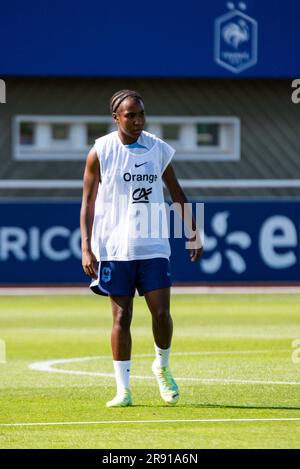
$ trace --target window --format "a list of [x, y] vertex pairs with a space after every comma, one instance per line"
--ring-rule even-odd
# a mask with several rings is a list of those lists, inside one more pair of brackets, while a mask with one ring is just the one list
[[197, 145], [200, 146], [213, 146], [218, 147], [219, 145], [219, 132], [220, 126], [217, 124], [207, 124], [203, 123], [201, 124], [197, 124], [196, 129], [197, 127]]
[[173, 159], [182, 160], [228, 161], [240, 159], [240, 120], [236, 117], [229, 117], [201, 116], [197, 117], [185, 116], [151, 116], [147, 118], [148, 131], [160, 137], [176, 149], [176, 153]]
[[26, 123], [27, 122], [24, 122], [20, 124], [19, 141], [19, 143], [23, 145], [32, 145], [34, 142], [34, 124], [30, 122]]
[[60, 140], [58, 141], [65, 140], [63, 141], [68, 140], [69, 136], [69, 126], [65, 124], [63, 124], [57, 123], [59, 124], [54, 124], [51, 126], [52, 134], [52, 140]]
[[[13, 155], [16, 160], [81, 160], [86, 158], [87, 153], [96, 139], [116, 129], [111, 116], [15, 116], [13, 134], [14, 138], [13, 147]], [[176, 152], [174, 159], [181, 160], [196, 160], [223, 161], [238, 160], [240, 156], [240, 122], [237, 117], [193, 116], [147, 116], [146, 130], [161, 138], [175, 148]]]
[[85, 159], [89, 150], [96, 139], [116, 129], [110, 116], [16, 116], [14, 120], [14, 134], [13, 154], [15, 159], [22, 160], [80, 160]]

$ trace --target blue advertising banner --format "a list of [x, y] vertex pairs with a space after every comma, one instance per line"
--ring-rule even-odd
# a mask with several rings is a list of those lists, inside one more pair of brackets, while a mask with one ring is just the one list
[[83, 3], [69, 0], [59, 1], [13, 0], [1, 3], [1, 18], [0, 39], [1, 47], [0, 78], [8, 75], [19, 76], [167, 77], [278, 77], [297, 78], [300, 72], [299, 57], [299, 25], [300, 5], [298, 0], [255, 0], [237, 1], [216, 0], [209, 2], [194, 0], [172, 0], [144, 2], [133, 0], [129, 3], [122, 1], [107, 2], [96, 0], [87, 0]]
[[[199, 263], [192, 263], [185, 247], [185, 240], [172, 237], [170, 241], [172, 252], [171, 261], [173, 283], [192, 283], [207, 284], [230, 283], [294, 283], [300, 281], [300, 256], [299, 252], [300, 220], [300, 201], [259, 201], [212, 201], [205, 203], [205, 247], [202, 259]], [[0, 203], [0, 285], [27, 284], [66, 284], [70, 285], [83, 284], [88, 285], [89, 280], [82, 271], [81, 262], [79, 220], [80, 203], [63, 201], [44, 203], [24, 202]]]
[[175, 281], [213, 283], [291, 283], [300, 281], [300, 266], [299, 247], [300, 225], [300, 201], [275, 201], [271, 202], [258, 201], [216, 202], [205, 203], [204, 229], [205, 233], [204, 253], [200, 262], [196, 266], [187, 261], [187, 256], [182, 247], [182, 240], [171, 239], [174, 261], [172, 265]]

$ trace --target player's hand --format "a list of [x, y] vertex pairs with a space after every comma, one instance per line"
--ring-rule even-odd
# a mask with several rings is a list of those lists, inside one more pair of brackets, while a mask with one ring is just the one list
[[190, 260], [193, 262], [197, 261], [202, 256], [203, 252], [203, 247], [199, 247], [201, 248], [193, 249], [189, 249], [190, 256]]
[[203, 248], [199, 233], [198, 235], [197, 233], [196, 235], [189, 239], [187, 243], [187, 247], [189, 251], [190, 259], [193, 262], [199, 260], [203, 253]]
[[89, 276], [96, 279], [98, 276], [97, 272], [98, 270], [98, 262], [94, 254], [90, 251], [83, 251], [82, 254], [82, 266], [85, 273]]

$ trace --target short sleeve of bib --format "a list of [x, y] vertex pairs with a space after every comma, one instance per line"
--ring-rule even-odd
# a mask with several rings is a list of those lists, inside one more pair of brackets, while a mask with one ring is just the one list
[[171, 161], [175, 153], [175, 149], [165, 142], [163, 141], [161, 141], [161, 176]]

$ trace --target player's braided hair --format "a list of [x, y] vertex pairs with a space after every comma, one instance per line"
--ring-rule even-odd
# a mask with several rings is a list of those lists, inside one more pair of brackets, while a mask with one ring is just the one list
[[111, 97], [110, 102], [110, 109], [111, 113], [112, 113], [116, 112], [120, 105], [126, 98], [130, 97], [139, 100], [143, 101], [142, 97], [141, 96], [138, 92], [133, 90], [124, 89], [118, 91]]

